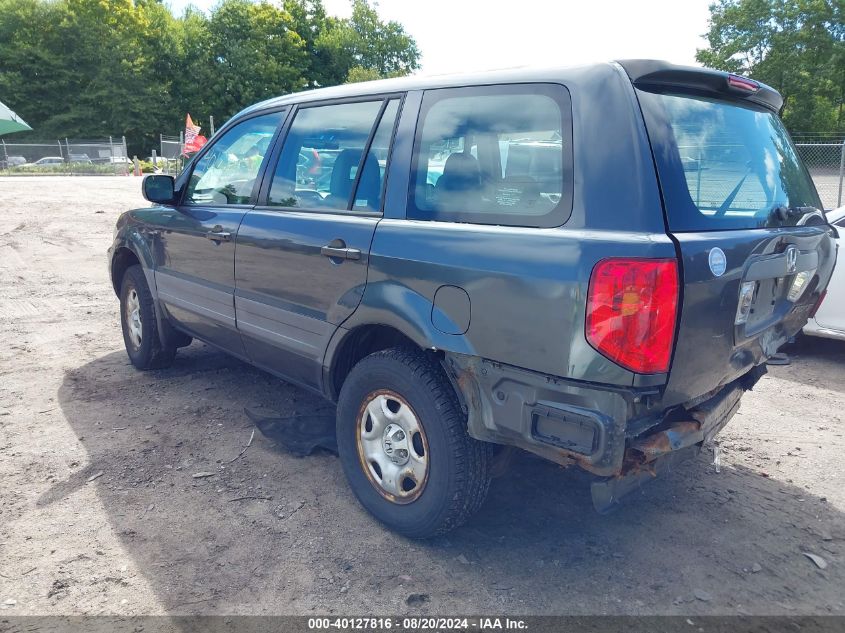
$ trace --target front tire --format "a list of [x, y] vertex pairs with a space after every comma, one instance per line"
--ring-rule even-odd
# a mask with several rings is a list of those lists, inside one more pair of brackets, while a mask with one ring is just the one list
[[175, 358], [176, 346], [172, 344], [164, 344], [160, 339], [154, 302], [142, 268], [138, 264], [129, 267], [124, 274], [121, 286], [120, 299], [121, 323], [126, 350], [132, 364], [138, 369], [143, 370], [169, 367]]
[[344, 382], [338, 402], [337, 419], [337, 437], [340, 459], [349, 484], [359, 501], [371, 514], [393, 530], [411, 538], [427, 538], [445, 533], [463, 524], [484, 502], [490, 483], [490, 446], [471, 438], [466, 431], [466, 418], [459, 405], [453, 388], [440, 366], [416, 350], [394, 348], [372, 354], [355, 365]]

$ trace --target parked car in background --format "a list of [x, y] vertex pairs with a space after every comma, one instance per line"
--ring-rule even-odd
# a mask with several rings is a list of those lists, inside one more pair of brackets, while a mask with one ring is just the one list
[[114, 156], [109, 158], [107, 162], [109, 162], [112, 164], [124, 164], [129, 165], [133, 164], [133, 160], [128, 157], [124, 156]]
[[44, 157], [33, 162], [20, 165], [24, 168], [45, 166], [56, 165], [61, 165], [65, 163], [65, 158], [58, 156], [50, 156], [48, 157]]
[[68, 162], [88, 164], [92, 164], [92, 161], [88, 155], [84, 153], [80, 154], [70, 154], [69, 157]]
[[736, 75], [646, 59], [566, 69], [501, 71], [467, 76], [415, 77], [344, 85], [270, 99], [233, 116], [176, 178], [153, 174], [143, 180], [143, 194], [154, 205], [121, 214], [108, 257], [127, 355], [138, 370], [171, 365], [178, 348], [197, 338], [337, 403], [336, 432], [341, 464], [353, 492], [368, 511], [393, 529], [412, 538], [439, 535], [463, 523], [484, 502], [497, 447], [514, 446], [594, 474], [593, 503], [600, 511], [700, 450], [737, 412], [742, 394], [765, 374], [767, 360], [804, 326], [830, 279], [836, 257], [835, 232], [820, 212], [819, 196], [778, 115], [784, 99], [773, 88]]
[[0, 166], [5, 169], [22, 166], [28, 162], [23, 156], [11, 155], [0, 161]]
[[828, 222], [837, 228], [839, 235], [837, 242], [839, 247], [840, 259], [835, 268], [826, 292], [821, 302], [803, 329], [805, 334], [812, 336], [834, 339], [845, 340], [845, 264], [842, 260], [842, 252], [843, 241], [842, 236], [845, 231], [845, 206], [826, 212]]

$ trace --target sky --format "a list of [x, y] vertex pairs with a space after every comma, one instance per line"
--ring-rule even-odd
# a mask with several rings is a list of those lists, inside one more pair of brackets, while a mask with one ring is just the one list
[[[561, 66], [628, 58], [655, 58], [681, 64], [695, 64], [694, 56], [697, 48], [704, 48], [707, 42], [701, 37], [707, 30], [708, 6], [712, 0], [508, 0], [379, 0], [378, 9], [382, 19], [399, 21], [417, 42], [422, 54], [420, 73], [438, 74], [524, 66]], [[208, 12], [219, 0], [169, 0], [170, 7], [177, 15], [190, 3]], [[328, 14], [346, 17], [351, 13], [349, 0], [323, 0]]]

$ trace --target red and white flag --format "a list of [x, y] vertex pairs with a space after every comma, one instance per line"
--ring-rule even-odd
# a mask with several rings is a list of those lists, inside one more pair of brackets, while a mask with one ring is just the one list
[[184, 155], [198, 151], [207, 141], [206, 137], [199, 134], [201, 127], [192, 121], [190, 114], [187, 114], [184, 136]]

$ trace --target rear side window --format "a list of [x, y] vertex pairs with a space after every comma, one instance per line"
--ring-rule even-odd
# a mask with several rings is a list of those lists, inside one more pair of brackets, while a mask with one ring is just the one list
[[[301, 108], [296, 114], [283, 146], [275, 171], [267, 202], [271, 206], [299, 208], [347, 210], [352, 202], [356, 210], [379, 211], [388, 149], [398, 109], [399, 99], [380, 100]], [[357, 184], [356, 197], [352, 201], [352, 193]]]
[[804, 207], [822, 208], [817, 193], [780, 119], [772, 112], [758, 106], [694, 96], [638, 91], [662, 186], [670, 229], [676, 231], [701, 231], [797, 225]]
[[572, 175], [571, 112], [568, 92], [561, 86], [549, 84], [520, 84], [516, 85], [474, 87], [427, 91], [423, 99], [415, 144], [408, 218], [427, 220], [542, 227], [560, 226], [568, 219], [572, 202]]

